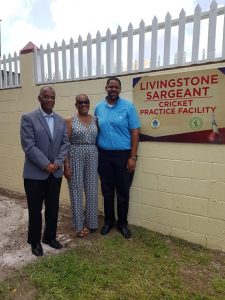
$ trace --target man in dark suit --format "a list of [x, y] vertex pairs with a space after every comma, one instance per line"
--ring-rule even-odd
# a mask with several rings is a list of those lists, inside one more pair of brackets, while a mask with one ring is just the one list
[[29, 219], [28, 230], [28, 242], [31, 246], [32, 253], [37, 256], [43, 256], [43, 250], [41, 245], [42, 217], [42, 212], [43, 201], [45, 204], [45, 227], [42, 242], [56, 249], [60, 249], [63, 247], [56, 238], [59, 204], [59, 197], [61, 184], [63, 173], [63, 163], [68, 150], [69, 143], [65, 120], [59, 115], [52, 110], [55, 104], [55, 92], [53, 88], [49, 86], [41, 87], [38, 99], [41, 107], [33, 111], [22, 116], [20, 134], [22, 147], [25, 153], [25, 159], [23, 175], [24, 179], [24, 186], [27, 198]]

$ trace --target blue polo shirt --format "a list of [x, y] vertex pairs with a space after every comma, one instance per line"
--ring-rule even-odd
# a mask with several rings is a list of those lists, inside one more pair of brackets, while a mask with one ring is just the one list
[[127, 100], [119, 98], [115, 104], [111, 106], [107, 103], [106, 99], [97, 104], [94, 114], [98, 119], [98, 125], [100, 130], [98, 136], [98, 146], [105, 150], [127, 150], [131, 149], [131, 135], [130, 130], [140, 128], [140, 122], [135, 108], [133, 104]]

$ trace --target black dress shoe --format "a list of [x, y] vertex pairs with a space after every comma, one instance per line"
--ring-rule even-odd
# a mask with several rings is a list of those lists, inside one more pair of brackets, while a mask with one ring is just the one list
[[49, 240], [44, 238], [42, 241], [45, 245], [46, 244], [55, 249], [62, 249], [63, 247], [61, 243], [55, 239], [53, 239]]
[[32, 254], [33, 254], [38, 257], [39, 256], [43, 256], [43, 251], [42, 247], [40, 243], [33, 243], [35, 244], [31, 244], [31, 246]]
[[130, 228], [129, 230], [127, 226], [118, 226], [118, 229], [123, 236], [124, 238], [129, 239], [131, 238], [131, 233]]
[[113, 227], [113, 225], [111, 224], [104, 224], [101, 230], [101, 235], [107, 235]]

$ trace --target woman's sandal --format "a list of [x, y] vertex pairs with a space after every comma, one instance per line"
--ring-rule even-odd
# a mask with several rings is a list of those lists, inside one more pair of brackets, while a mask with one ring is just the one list
[[83, 230], [84, 234], [84, 235], [88, 235], [90, 233], [90, 229], [86, 227], [85, 226]]
[[77, 237], [83, 237], [89, 234], [90, 232], [90, 230], [86, 227], [83, 228], [83, 229], [77, 232]]
[[76, 233], [77, 237], [80, 237], [81, 238], [85, 236], [84, 229], [81, 230]]

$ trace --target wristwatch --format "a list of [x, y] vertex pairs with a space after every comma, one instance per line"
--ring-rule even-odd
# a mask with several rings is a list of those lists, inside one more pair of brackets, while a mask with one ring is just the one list
[[138, 157], [137, 155], [135, 156], [131, 156], [130, 158], [135, 161], [137, 161]]

